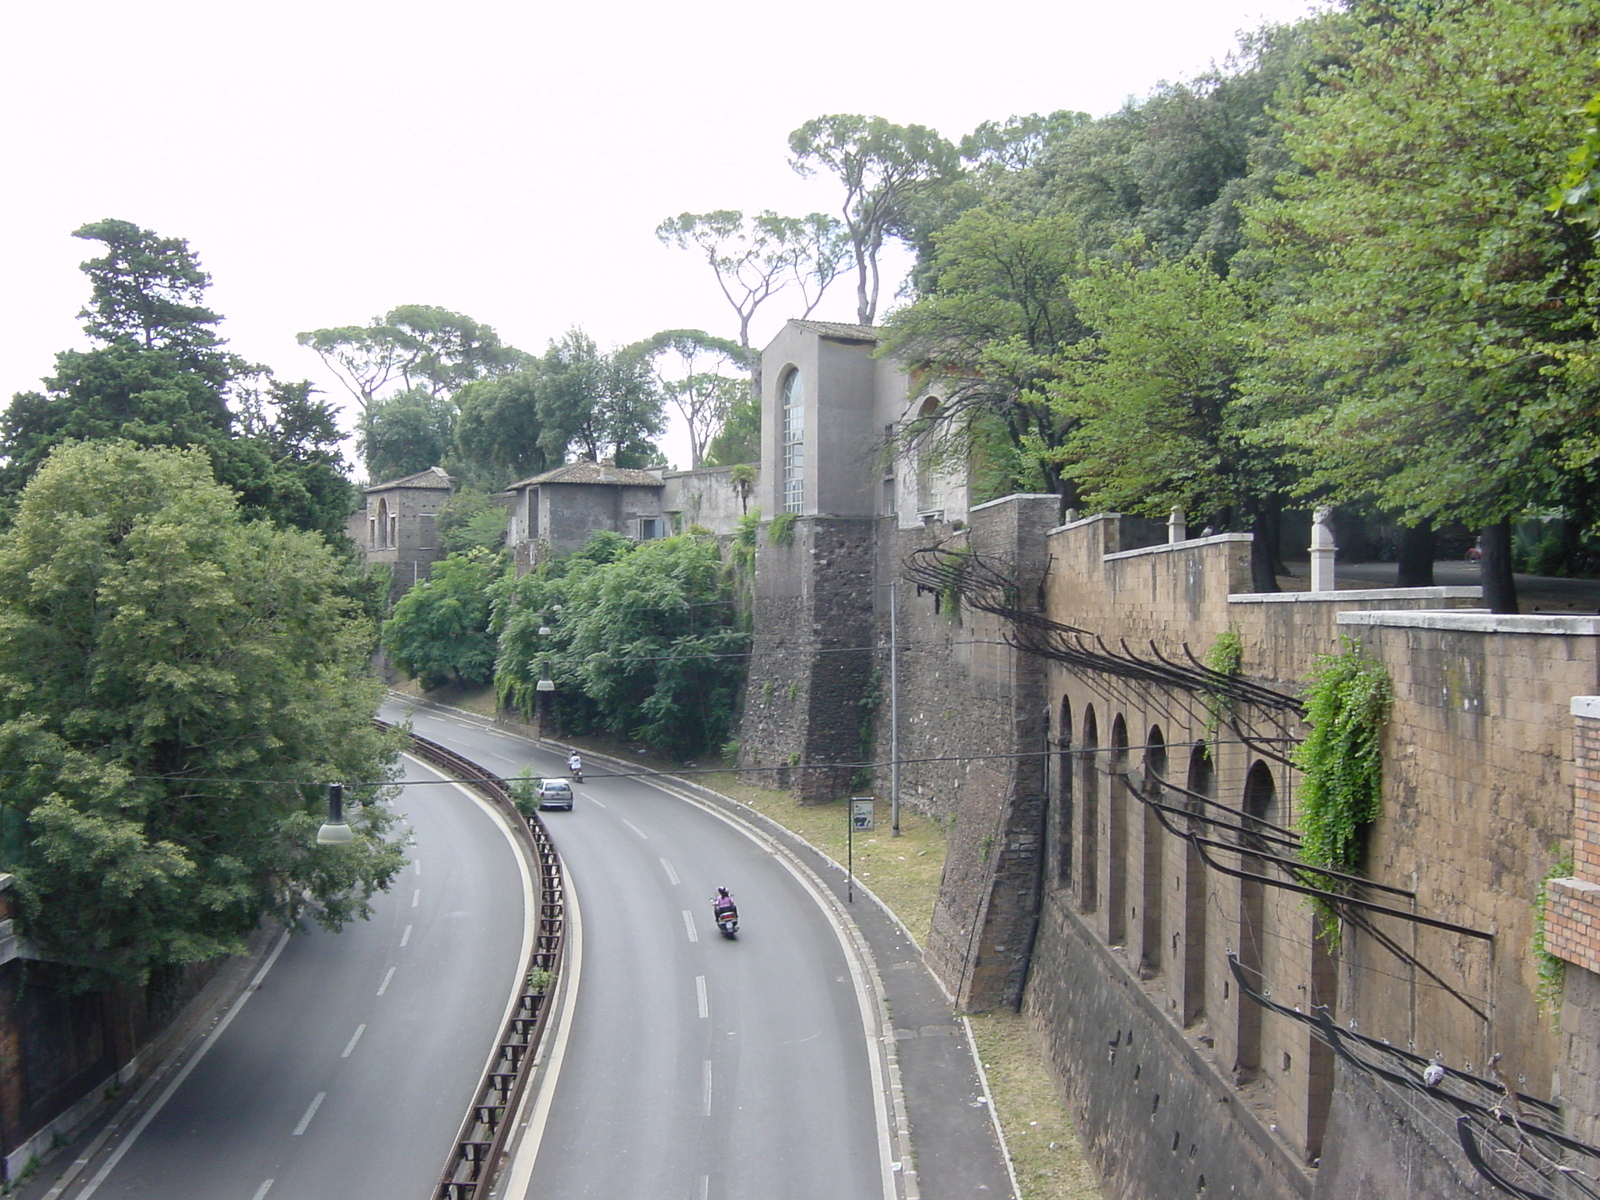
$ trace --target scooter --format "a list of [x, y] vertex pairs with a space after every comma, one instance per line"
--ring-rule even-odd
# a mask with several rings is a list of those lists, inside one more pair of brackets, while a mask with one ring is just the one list
[[581, 759], [576, 755], [569, 757], [569, 773], [571, 780], [575, 783], [583, 783], [582, 765]]
[[714, 919], [720, 932], [726, 937], [731, 939], [736, 936], [738, 929], [738, 916], [736, 906], [729, 900], [718, 898], [713, 900], [713, 911]]

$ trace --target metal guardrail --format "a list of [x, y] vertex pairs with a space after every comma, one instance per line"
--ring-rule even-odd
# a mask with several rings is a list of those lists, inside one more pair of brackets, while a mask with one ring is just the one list
[[[412, 753], [469, 784], [504, 809], [518, 835], [524, 837], [538, 867], [540, 889], [538, 923], [530, 955], [523, 968], [518, 999], [499, 1035], [498, 1050], [484, 1073], [433, 1195], [435, 1200], [486, 1200], [505, 1157], [507, 1139], [538, 1053], [550, 1010], [549, 996], [562, 964], [565, 944], [565, 901], [562, 865], [539, 817], [523, 817], [500, 779], [454, 751], [413, 733], [410, 737]], [[536, 973], [544, 973], [541, 987], [530, 986]]]

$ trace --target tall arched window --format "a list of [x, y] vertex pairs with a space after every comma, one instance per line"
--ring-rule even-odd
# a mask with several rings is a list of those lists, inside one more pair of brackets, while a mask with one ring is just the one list
[[802, 375], [797, 368], [790, 368], [782, 382], [780, 392], [780, 410], [781, 504], [783, 512], [798, 513], [802, 512], [804, 497], [804, 396]]
[[[1183, 1023], [1189, 1026], [1205, 1014], [1207, 979], [1207, 880], [1205, 864], [1193, 842], [1186, 844], [1184, 855], [1183, 994]], [[1206, 814], [1201, 799], [1214, 797], [1215, 772], [1208, 748], [1202, 743], [1191, 750], [1186, 785], [1190, 793], [1185, 805], [1194, 816], [1189, 818], [1188, 827], [1191, 832], [1203, 835], [1209, 830], [1198, 818]]]
[[[1240, 880], [1238, 962], [1253, 988], [1260, 990], [1266, 985], [1262, 974], [1266, 916], [1265, 898], [1262, 885], [1249, 878]], [[1257, 760], [1247, 775], [1242, 804], [1241, 841], [1246, 848], [1266, 849], [1263, 824], [1276, 820], [1276, 785], [1270, 770], [1264, 762]], [[1234, 1069], [1235, 1080], [1241, 1084], [1252, 1082], [1260, 1073], [1262, 1035], [1260, 1006], [1242, 994], [1235, 997], [1237, 1021], [1237, 1046]], [[1266, 866], [1262, 861], [1246, 853], [1240, 855], [1241, 869], [1255, 875], [1265, 874]]]
[[1080, 783], [1078, 794], [1080, 798], [1080, 831], [1078, 861], [1079, 905], [1084, 912], [1094, 912], [1098, 908], [1100, 787], [1096, 758], [1098, 747], [1098, 727], [1094, 706], [1086, 707], [1082, 737], [1077, 753]]
[[1071, 887], [1073, 880], [1074, 807], [1073, 803], [1072, 712], [1069, 699], [1063, 695], [1060, 704], [1056, 746], [1056, 789], [1058, 800], [1056, 881], [1058, 886]]

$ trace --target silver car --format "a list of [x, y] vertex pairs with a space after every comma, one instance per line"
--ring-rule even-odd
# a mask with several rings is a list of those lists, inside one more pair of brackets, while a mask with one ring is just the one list
[[546, 779], [540, 782], [538, 793], [539, 807], [541, 810], [554, 809], [572, 811], [574, 804], [574, 794], [570, 783], [564, 779]]

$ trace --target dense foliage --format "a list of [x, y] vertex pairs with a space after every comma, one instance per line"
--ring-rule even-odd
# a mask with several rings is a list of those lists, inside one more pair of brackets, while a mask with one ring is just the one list
[[734, 578], [715, 539], [690, 534], [638, 544], [614, 534], [599, 534], [574, 556], [547, 565], [520, 579], [505, 578], [496, 590], [494, 623], [500, 635], [496, 682], [502, 702], [531, 715], [539, 705], [538, 679], [550, 678], [558, 687], [559, 718], [570, 727], [591, 727], [634, 738], [669, 754], [693, 754], [723, 744], [732, 720], [749, 637], [734, 600]]
[[0, 866], [16, 875], [24, 906], [23, 928], [53, 958], [82, 967], [85, 982], [142, 978], [152, 967], [234, 953], [266, 913], [296, 923], [310, 917], [332, 928], [366, 912], [372, 890], [386, 886], [402, 862], [398, 845], [384, 837], [390, 818], [372, 782], [351, 788], [358, 842], [345, 849], [314, 847], [329, 780], [372, 781], [388, 777], [394, 744], [370, 724], [381, 691], [366, 667], [372, 632], [350, 590], [344, 565], [318, 536], [247, 519], [229, 490], [215, 483], [206, 451], [149, 450], [113, 441], [62, 447], [41, 464], [20, 499], [13, 525], [0, 539], [0, 810], [24, 831]]
[[495, 640], [490, 631], [489, 586], [505, 568], [501, 557], [481, 548], [449, 556], [433, 565], [430, 575], [405, 592], [382, 628], [382, 646], [393, 663], [431, 689], [449, 683], [473, 686], [491, 682], [496, 651]]
[[0, 498], [12, 503], [55, 448], [71, 441], [122, 439], [144, 446], [197, 446], [206, 449], [216, 479], [238, 493], [246, 514], [337, 538], [355, 499], [337, 450], [340, 437], [332, 408], [315, 397], [308, 383], [286, 384], [228, 351], [216, 328], [222, 319], [203, 305], [210, 281], [184, 240], [163, 237], [125, 221], [105, 220], [80, 227], [74, 236], [103, 245], [104, 253], [82, 265], [91, 282], [91, 299], [81, 314], [92, 348], [60, 352], [43, 391], [16, 394], [0, 421]]

